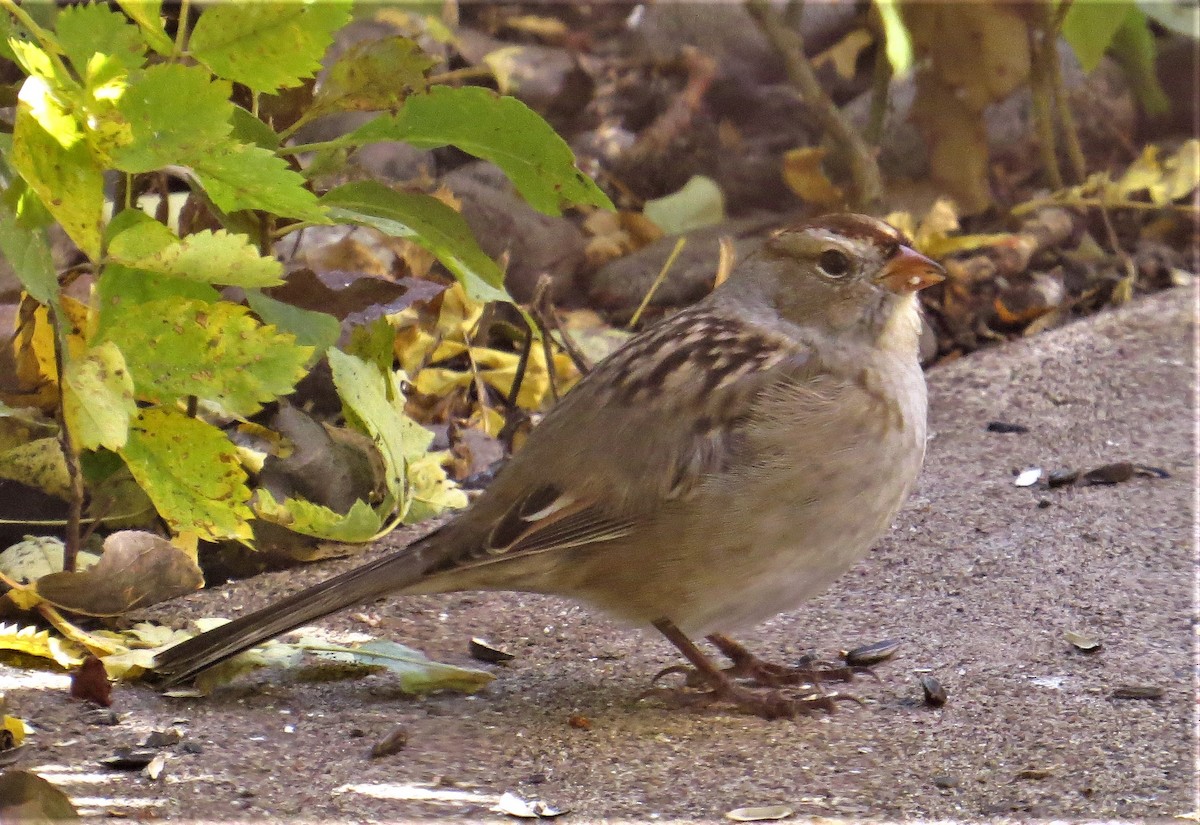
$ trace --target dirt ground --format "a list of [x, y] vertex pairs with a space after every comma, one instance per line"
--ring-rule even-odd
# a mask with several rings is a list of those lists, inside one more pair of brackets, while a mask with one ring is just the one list
[[[383, 620], [376, 630], [344, 614], [322, 623], [327, 629], [384, 636], [465, 665], [467, 639], [477, 634], [518, 655], [480, 695], [408, 699], [388, 675], [317, 684], [261, 670], [206, 699], [167, 699], [140, 685], [115, 691], [116, 726], [93, 724], [87, 708], [66, 698], [64, 677], [0, 668], [10, 711], [37, 727], [15, 764], [55, 781], [86, 811], [138, 819], [379, 821], [439, 817], [481, 820], [505, 790], [573, 811], [566, 820], [718, 820], [733, 807], [783, 804], [800, 816], [948, 819], [1059, 817], [1162, 819], [1194, 810], [1194, 557], [1195, 479], [1193, 328], [1196, 291], [1177, 289], [1038, 338], [975, 354], [931, 373], [932, 441], [919, 490], [877, 549], [827, 594], [746, 634], [744, 643], [782, 660], [811, 648], [824, 653], [892, 637], [904, 640], [897, 657], [851, 687], [865, 706], [846, 703], [836, 715], [770, 722], [719, 712], [674, 712], [638, 698], [654, 672], [678, 660], [667, 643], [646, 630], [621, 628], [582, 608], [553, 599], [502, 593], [382, 600], [367, 611]], [[227, 586], [158, 608], [157, 617], [234, 615], [353, 564], [341, 561]], [[1121, 459], [1165, 468], [1170, 479], [1137, 478], [1117, 485], [1051, 489], [1014, 487], [1014, 469], [1088, 469]], [[182, 731], [159, 779], [102, 769], [96, 760], [172, 725]], [[407, 731], [407, 747], [390, 757], [369, 759], [370, 747], [399, 724]], [[919, 678], [933, 674], [950, 694], [941, 710], [923, 705]], [[1063, 637], [1068, 630], [1098, 637], [1100, 652], [1079, 653]], [[1122, 685], [1160, 687], [1159, 699], [1112, 699]], [[992, 420], [1026, 425], [1025, 434], [987, 432]]]

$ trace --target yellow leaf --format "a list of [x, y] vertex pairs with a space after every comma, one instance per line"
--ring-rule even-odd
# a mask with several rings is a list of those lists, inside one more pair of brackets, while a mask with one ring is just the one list
[[844, 202], [844, 191], [832, 183], [825, 174], [821, 165], [828, 151], [821, 147], [802, 147], [786, 152], [783, 158], [783, 179], [790, 189], [807, 202], [821, 208], [831, 208]]
[[1200, 186], [1200, 140], [1193, 138], [1185, 142], [1179, 149], [1174, 156], [1165, 162], [1165, 176], [1164, 185], [1166, 202], [1172, 202], [1189, 195]]
[[851, 31], [839, 41], [825, 51], [813, 58], [813, 64], [819, 66], [829, 62], [839, 76], [846, 79], [853, 79], [856, 74], [856, 64], [863, 50], [874, 42], [874, 36], [865, 28], [858, 28]]
[[427, 368], [419, 372], [413, 380], [413, 384], [419, 393], [441, 397], [446, 395], [458, 388], [469, 386], [472, 381], [472, 376], [468, 373], [442, 368]]
[[79, 665], [82, 661], [82, 651], [56, 637], [52, 636], [49, 631], [28, 627], [20, 627], [14, 624], [0, 624], [0, 650], [9, 650], [52, 660], [64, 669]]
[[27, 731], [27, 727], [21, 719], [8, 715], [4, 715], [0, 720], [0, 728], [8, 732], [11, 736], [13, 747], [20, 746], [24, 740]]

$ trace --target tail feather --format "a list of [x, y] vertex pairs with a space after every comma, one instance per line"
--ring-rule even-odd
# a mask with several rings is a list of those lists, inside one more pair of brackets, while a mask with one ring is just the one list
[[290, 630], [340, 610], [403, 588], [419, 579], [430, 567], [441, 560], [432, 540], [434, 533], [399, 551], [392, 553], [180, 643], [156, 655], [155, 668], [165, 686], [185, 682], [207, 668], [224, 661], [254, 646]]

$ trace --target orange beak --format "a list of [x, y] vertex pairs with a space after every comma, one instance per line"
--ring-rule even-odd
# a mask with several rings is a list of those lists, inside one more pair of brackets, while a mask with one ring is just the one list
[[941, 266], [929, 258], [906, 246], [900, 246], [898, 251], [885, 265], [875, 279], [877, 283], [898, 294], [913, 293], [945, 280], [945, 271]]

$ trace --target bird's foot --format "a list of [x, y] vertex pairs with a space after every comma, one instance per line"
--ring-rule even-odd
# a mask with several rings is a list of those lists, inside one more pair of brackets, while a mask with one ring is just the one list
[[[650, 689], [643, 695], [661, 699], [676, 707], [696, 707], [728, 702], [743, 711], [768, 719], [791, 718], [821, 710], [832, 713], [838, 701], [862, 702], [857, 697], [824, 690], [821, 682], [850, 680], [858, 669], [813, 661], [790, 667], [775, 665], [760, 660], [735, 642], [719, 634], [707, 637], [733, 664], [727, 669], [717, 668], [669, 619], [659, 619], [654, 624], [680, 651], [692, 666], [678, 665], [666, 668], [655, 676]], [[660, 679], [673, 674], [684, 675], [684, 684], [678, 687], [657, 686]]]
[[[727, 679], [719, 684], [702, 690], [685, 684], [677, 687], [653, 686], [643, 694], [642, 698], [655, 698], [674, 708], [705, 708], [724, 704], [731, 705], [740, 711], [770, 720], [791, 718], [810, 715], [820, 711], [834, 713], [838, 701], [850, 701], [861, 704], [861, 700], [851, 695], [825, 691], [811, 685], [809, 690], [796, 690], [788, 688], [753, 688]], [[655, 682], [669, 672], [681, 673], [691, 669], [669, 668], [656, 676]]]
[[732, 664], [721, 671], [732, 679], [745, 681], [760, 687], [809, 686], [816, 688], [823, 682], [837, 681], [844, 682], [852, 681], [855, 675], [875, 675], [869, 668], [851, 666], [805, 656], [797, 665], [781, 665], [761, 659], [733, 640], [721, 634], [711, 634], [707, 638]]

